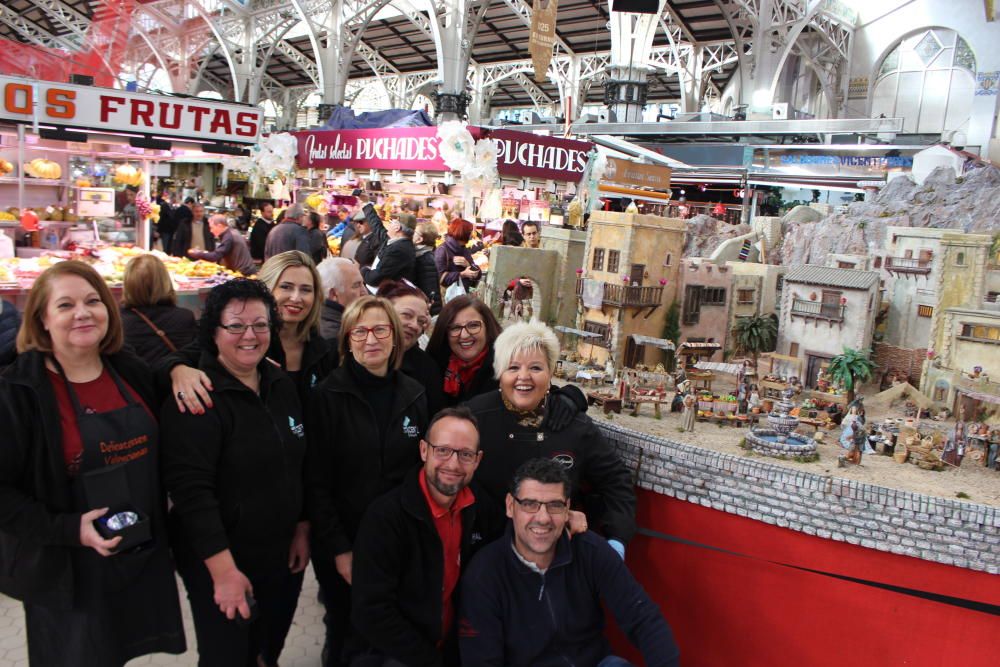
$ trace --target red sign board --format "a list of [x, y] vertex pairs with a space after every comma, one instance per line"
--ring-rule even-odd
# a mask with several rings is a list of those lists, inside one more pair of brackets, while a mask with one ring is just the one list
[[[439, 153], [436, 127], [308, 131], [293, 133], [298, 139], [297, 165], [301, 168], [358, 169], [448, 171]], [[478, 139], [487, 135], [498, 144], [498, 171], [501, 176], [531, 177], [577, 183], [582, 175], [592, 143], [542, 136], [509, 130], [488, 130], [470, 126], [471, 134]]]

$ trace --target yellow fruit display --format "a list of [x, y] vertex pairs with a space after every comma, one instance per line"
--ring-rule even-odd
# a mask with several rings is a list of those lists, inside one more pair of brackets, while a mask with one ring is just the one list
[[8, 212], [4, 211], [0, 211], [0, 221], [15, 221], [18, 219], [14, 215]]
[[36, 178], [58, 180], [62, 174], [61, 167], [58, 163], [42, 158], [37, 158], [32, 160], [24, 165], [24, 172], [29, 175]]
[[13, 171], [14, 165], [9, 161], [5, 159], [0, 159], [0, 176], [4, 175], [9, 174]]
[[123, 164], [116, 167], [113, 179], [116, 184], [137, 187], [141, 186], [145, 177], [142, 170], [128, 164]]

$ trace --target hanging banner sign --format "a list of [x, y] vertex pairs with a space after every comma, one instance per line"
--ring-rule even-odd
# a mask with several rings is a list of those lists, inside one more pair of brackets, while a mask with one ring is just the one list
[[535, 82], [543, 83], [548, 80], [547, 71], [552, 57], [556, 28], [557, 0], [533, 0], [529, 42], [529, 52], [531, 56], [534, 72]]
[[32, 80], [0, 75], [0, 119], [26, 124], [35, 123], [85, 131], [129, 132], [158, 137], [247, 144], [257, 143], [263, 122], [263, 110], [257, 107], [197, 98], [183, 98], [132, 92], [105, 88]]
[[[439, 154], [437, 127], [411, 127], [405, 128], [311, 131], [293, 132], [298, 141], [297, 166], [302, 169], [375, 169], [385, 171], [397, 170], [438, 172], [449, 171]], [[581, 178], [592, 143], [542, 136], [509, 130], [488, 130], [488, 138], [496, 142], [498, 148], [497, 169], [501, 176], [546, 179], [577, 183]], [[487, 135], [487, 131], [477, 127], [468, 127], [474, 138], [480, 139]]]

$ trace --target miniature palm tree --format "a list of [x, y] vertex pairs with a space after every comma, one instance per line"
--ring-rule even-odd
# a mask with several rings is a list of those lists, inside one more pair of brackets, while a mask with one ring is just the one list
[[839, 384], [846, 390], [848, 403], [855, 399], [855, 386], [871, 379], [875, 365], [869, 358], [870, 351], [860, 351], [845, 347], [842, 354], [835, 356], [830, 362], [827, 371], [833, 381]]
[[778, 331], [777, 323], [773, 317], [756, 315], [737, 318], [732, 332], [734, 337], [737, 351], [742, 354], [748, 354], [752, 356], [755, 370], [757, 367], [758, 357], [761, 352], [773, 351]]

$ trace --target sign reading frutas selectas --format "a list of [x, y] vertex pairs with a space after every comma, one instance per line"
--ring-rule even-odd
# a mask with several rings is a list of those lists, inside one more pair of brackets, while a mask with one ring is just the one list
[[[293, 132], [298, 141], [297, 164], [299, 168], [329, 169], [368, 169], [442, 172], [449, 170], [439, 154], [437, 127], [396, 128], [307, 131]], [[497, 170], [501, 176], [518, 177], [531, 177], [569, 182], [580, 182], [592, 143], [537, 135], [510, 130], [491, 130], [488, 135], [498, 146]], [[475, 139], [481, 139], [486, 133], [482, 128], [468, 127]]]
[[21, 123], [37, 123], [82, 130], [137, 133], [157, 137], [251, 144], [258, 142], [264, 112], [256, 107], [199, 98], [181, 98], [78, 85], [39, 81], [0, 75], [0, 118]]

